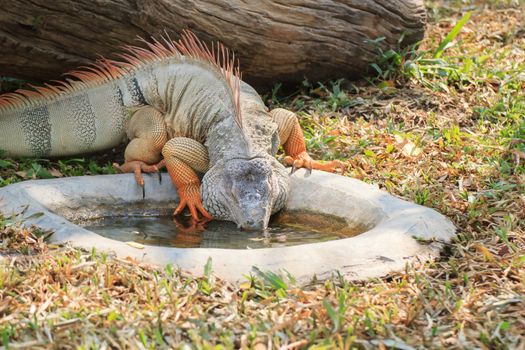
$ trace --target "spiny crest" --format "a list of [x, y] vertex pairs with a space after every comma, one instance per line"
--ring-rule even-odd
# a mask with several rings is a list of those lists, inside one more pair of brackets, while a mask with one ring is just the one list
[[233, 54], [220, 43], [212, 44], [211, 49], [196, 37], [194, 33], [188, 30], [183, 30], [181, 37], [178, 41], [171, 40], [167, 34], [161, 41], [153, 38], [151, 42], [141, 39], [149, 48], [143, 48], [132, 46], [125, 46], [126, 53], [118, 54], [125, 61], [117, 61], [101, 58], [87, 66], [83, 66], [78, 69], [64, 74], [76, 78], [63, 81], [51, 81], [55, 84], [43, 84], [46, 86], [36, 86], [30, 85], [34, 90], [20, 89], [14, 92], [0, 95], [0, 112], [25, 106], [29, 107], [46, 101], [50, 101], [62, 95], [96, 86], [121, 77], [140, 68], [149, 63], [174, 57], [186, 56], [210, 65], [224, 77], [230, 89], [235, 112], [235, 120], [242, 129], [242, 120], [240, 110], [240, 87], [241, 75], [239, 65]]

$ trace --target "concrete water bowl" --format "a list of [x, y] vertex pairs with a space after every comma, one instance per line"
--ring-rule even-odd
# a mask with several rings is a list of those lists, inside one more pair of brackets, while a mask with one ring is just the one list
[[383, 276], [391, 272], [403, 270], [408, 262], [429, 260], [438, 255], [443, 242], [449, 242], [455, 234], [455, 227], [448, 219], [434, 210], [399, 199], [374, 186], [348, 177], [315, 171], [309, 176], [303, 169], [291, 176], [291, 194], [285, 210], [312, 212], [338, 217], [352, 227], [360, 226], [366, 228], [365, 232], [353, 237], [323, 242], [275, 248], [249, 249], [179, 248], [146, 245], [140, 249], [126, 243], [109, 239], [76, 225], [72, 221], [88, 218], [103, 211], [124, 213], [140, 203], [153, 207], [167, 206], [174, 208], [178, 198], [175, 190], [168, 179], [160, 183], [154, 176], [146, 176], [146, 197], [142, 200], [142, 193], [131, 174], [74, 177], [58, 179], [29, 181], [19, 183], [0, 189], [0, 211], [5, 215], [18, 215], [25, 217], [24, 224], [32, 224], [55, 231], [48, 240], [55, 243], [70, 242], [74, 247], [112, 252], [121, 257], [132, 257], [144, 262], [162, 265], [170, 263], [197, 275], [202, 274], [204, 266], [211, 256], [214, 274], [231, 281], [240, 281], [252, 272], [254, 266], [261, 270], [279, 272], [286, 271], [305, 283], [313, 278], [324, 279], [337, 271], [349, 279], [362, 279]]

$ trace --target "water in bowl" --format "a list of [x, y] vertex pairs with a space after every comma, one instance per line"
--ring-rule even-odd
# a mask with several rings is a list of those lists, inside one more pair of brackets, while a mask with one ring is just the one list
[[175, 224], [171, 216], [110, 216], [87, 220], [81, 223], [84, 228], [111, 239], [127, 242], [132, 241], [140, 244], [186, 248], [194, 248], [199, 247], [208, 248], [251, 249], [288, 246], [320, 242], [345, 238], [355, 234], [363, 230], [341, 230], [341, 222], [330, 217], [315, 215], [298, 215], [283, 214], [273, 218], [268, 229], [263, 232], [240, 231], [234, 223], [222, 221], [211, 221], [201, 228], [191, 227], [191, 222], [189, 218], [179, 218], [179, 224]]

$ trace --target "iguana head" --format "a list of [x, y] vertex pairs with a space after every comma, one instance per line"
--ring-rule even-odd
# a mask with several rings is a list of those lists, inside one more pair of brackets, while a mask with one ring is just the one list
[[216, 219], [234, 221], [240, 229], [253, 230], [266, 230], [271, 215], [283, 207], [288, 193], [288, 175], [282, 165], [274, 157], [257, 157], [252, 159], [231, 159], [215, 165], [205, 174], [202, 184], [202, 193], [203, 203], [207, 211]]

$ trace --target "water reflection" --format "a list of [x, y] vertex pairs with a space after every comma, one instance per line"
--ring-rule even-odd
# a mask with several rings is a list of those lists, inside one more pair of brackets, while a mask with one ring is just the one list
[[[251, 249], [288, 246], [332, 240], [348, 237], [340, 233], [322, 232], [316, 228], [312, 228], [297, 222], [289, 224], [280, 220], [272, 220], [269, 229], [264, 232], [258, 232], [240, 231], [232, 222], [214, 221], [206, 223], [196, 223], [189, 217], [182, 217], [175, 221], [169, 216], [113, 216], [89, 220], [82, 223], [85, 228], [111, 239], [122, 241], [133, 241], [141, 244], [187, 248], [193, 247], [243, 249]], [[331, 223], [327, 222], [325, 226], [329, 227]]]

